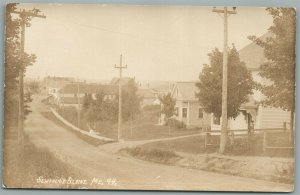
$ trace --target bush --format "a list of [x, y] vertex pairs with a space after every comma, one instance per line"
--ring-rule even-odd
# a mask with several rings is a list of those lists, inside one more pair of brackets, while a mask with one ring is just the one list
[[150, 161], [158, 163], [169, 164], [175, 164], [173, 163], [182, 158], [173, 151], [166, 150], [154, 148], [152, 149], [148, 149], [141, 147], [136, 147], [134, 148], [127, 148], [121, 149], [120, 153], [124, 152], [127, 153], [131, 156], [140, 159]]
[[184, 122], [180, 121], [179, 121], [176, 119], [169, 119], [166, 124], [166, 125], [170, 125], [170, 126], [175, 128], [178, 129], [185, 129], [186, 128], [186, 124]]

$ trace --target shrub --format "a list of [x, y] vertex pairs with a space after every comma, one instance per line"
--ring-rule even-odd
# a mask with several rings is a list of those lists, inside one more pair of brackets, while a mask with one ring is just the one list
[[140, 159], [154, 162], [166, 164], [172, 164], [176, 161], [182, 158], [173, 151], [166, 150], [154, 148], [152, 149], [148, 149], [141, 147], [136, 147], [134, 148], [127, 148], [121, 149], [120, 153], [124, 152], [129, 154], [131, 156]]
[[170, 126], [175, 128], [178, 129], [185, 129], [186, 128], [186, 124], [184, 122], [180, 121], [177, 120], [172, 118], [173, 119], [169, 119], [166, 124], [167, 125], [171, 124], [170, 125]]

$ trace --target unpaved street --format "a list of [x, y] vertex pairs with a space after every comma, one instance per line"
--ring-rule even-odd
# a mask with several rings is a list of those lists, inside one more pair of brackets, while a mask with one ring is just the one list
[[116, 180], [117, 186], [107, 184], [95, 185], [86, 185], [85, 188], [106, 188], [129, 189], [182, 190], [205, 190], [246, 191], [253, 191], [254, 189], [258, 191], [292, 191], [292, 185], [275, 183], [264, 181], [225, 175], [202, 171], [176, 167], [157, 164], [134, 159], [125, 157], [121, 157], [114, 154], [109, 154], [99, 147], [92, 146], [83, 141], [74, 134], [55, 124], [41, 115], [41, 112], [49, 111], [47, 107], [41, 103], [41, 98], [34, 96], [34, 100], [31, 104], [32, 113], [28, 117], [25, 124], [25, 131], [31, 141], [37, 146], [46, 148], [66, 163], [83, 173], [85, 178], [76, 178], [79, 179], [86, 179], [91, 180], [95, 178], [106, 180], [111, 178]]

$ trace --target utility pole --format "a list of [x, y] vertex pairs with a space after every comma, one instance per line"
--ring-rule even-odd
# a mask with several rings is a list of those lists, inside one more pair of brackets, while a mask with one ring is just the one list
[[227, 7], [225, 5], [224, 9], [219, 9], [213, 8], [213, 12], [219, 13], [223, 13], [224, 15], [224, 37], [223, 56], [223, 68], [222, 87], [222, 121], [220, 143], [220, 147], [219, 151], [222, 155], [225, 151], [227, 138], [228, 131], [227, 130], [228, 123], [227, 114], [227, 97], [228, 91], [227, 93], [228, 87], [227, 88], [228, 74], [228, 45], [227, 47], [228, 41], [228, 15], [231, 14], [236, 14], [236, 7], [233, 7], [233, 11], [228, 11]]
[[21, 58], [19, 73], [19, 102], [18, 109], [19, 107], [18, 120], [18, 145], [22, 147], [23, 149], [24, 135], [24, 78], [25, 64], [24, 66], [25, 58], [24, 52], [25, 42], [25, 27], [30, 27], [30, 25], [29, 21], [33, 18], [35, 17], [40, 18], [46, 18], [46, 16], [37, 14], [40, 12], [38, 9], [35, 9], [27, 11], [25, 9], [18, 11], [12, 11], [12, 13], [17, 14], [18, 14], [21, 20], [20, 22], [21, 30], [21, 34], [20, 39], [21, 37], [20, 48], [20, 60]]
[[120, 56], [120, 62], [119, 66], [115, 65], [116, 66], [114, 67], [119, 69], [119, 104], [118, 121], [118, 133], [117, 138], [118, 142], [119, 142], [122, 136], [122, 132], [121, 128], [122, 122], [122, 88], [121, 84], [122, 74], [122, 69], [126, 69], [127, 67], [127, 65], [123, 66], [122, 63], [122, 53]]

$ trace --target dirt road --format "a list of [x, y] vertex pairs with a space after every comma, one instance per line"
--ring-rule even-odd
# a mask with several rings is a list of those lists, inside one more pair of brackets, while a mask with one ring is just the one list
[[[41, 115], [41, 112], [49, 111], [47, 107], [40, 102], [41, 98], [34, 96], [34, 100], [31, 104], [32, 113], [28, 117], [25, 123], [25, 131], [29, 138], [36, 146], [46, 148], [57, 157], [84, 174], [83, 178], [73, 178], [76, 179], [85, 179], [89, 182], [83, 187], [88, 188], [110, 189], [109, 188], [121, 189], [170, 190], [186, 190], [227, 191], [291, 191], [293, 186], [286, 184], [282, 184], [239, 177], [183, 168], [176, 167], [157, 164], [119, 156], [105, 152], [99, 148], [88, 144], [80, 139], [72, 133], [55, 124]], [[100, 182], [97, 184], [90, 185], [93, 180], [96, 181], [111, 179], [116, 179], [116, 186], [106, 182]]]

